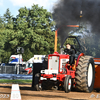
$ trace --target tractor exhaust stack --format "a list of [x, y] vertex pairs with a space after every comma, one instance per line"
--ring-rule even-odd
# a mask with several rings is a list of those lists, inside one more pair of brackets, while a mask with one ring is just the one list
[[54, 52], [57, 52], [57, 31], [59, 30], [56, 30], [55, 33], [55, 41]]

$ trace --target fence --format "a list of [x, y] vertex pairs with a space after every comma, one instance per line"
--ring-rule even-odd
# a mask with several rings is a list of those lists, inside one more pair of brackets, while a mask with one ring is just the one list
[[4, 66], [0, 65], [0, 74], [20, 74], [21, 71], [25, 69], [25, 65], [21, 66], [23, 65], [10, 64], [5, 64]]
[[16, 74], [0, 74], [0, 79], [8, 79], [13, 80], [20, 79], [24, 79], [27, 80], [25, 79], [32, 80], [32, 75], [28, 75]]

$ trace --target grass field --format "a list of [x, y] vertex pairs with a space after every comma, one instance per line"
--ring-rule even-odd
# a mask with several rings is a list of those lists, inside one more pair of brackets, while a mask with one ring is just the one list
[[0, 83], [5, 83], [18, 84], [31, 84], [32, 82], [32, 80], [20, 80], [22, 79], [18, 80], [12, 80], [4, 79], [0, 79]]

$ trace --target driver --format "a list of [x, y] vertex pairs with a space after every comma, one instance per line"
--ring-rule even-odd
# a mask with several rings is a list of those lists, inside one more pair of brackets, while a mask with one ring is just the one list
[[68, 43], [66, 45], [66, 49], [64, 49], [64, 53], [65, 51], [68, 55], [69, 53], [70, 58], [69, 56], [69, 63], [72, 67], [72, 64], [74, 64], [75, 56], [75, 48]]

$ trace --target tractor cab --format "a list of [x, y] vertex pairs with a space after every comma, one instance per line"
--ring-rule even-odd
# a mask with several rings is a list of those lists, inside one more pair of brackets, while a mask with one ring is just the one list
[[61, 52], [59, 53], [64, 54], [66, 54], [66, 52], [64, 52], [65, 47], [66, 49], [66, 44], [69, 43], [70, 43], [71, 47], [71, 50], [72, 48], [75, 52], [75, 57], [77, 58], [80, 53], [84, 51], [83, 50], [81, 45], [79, 41], [79, 38], [76, 36], [68, 36], [68, 38], [67, 36], [63, 42], [62, 41], [61, 48]]

